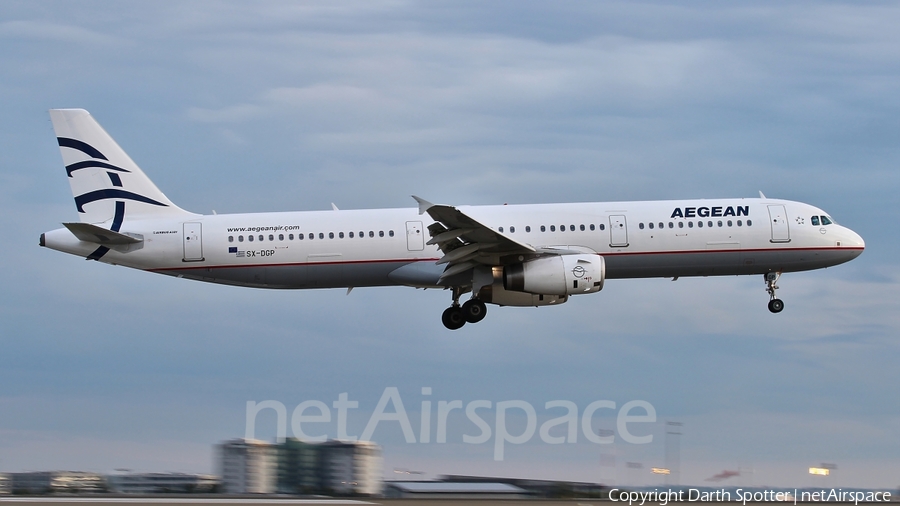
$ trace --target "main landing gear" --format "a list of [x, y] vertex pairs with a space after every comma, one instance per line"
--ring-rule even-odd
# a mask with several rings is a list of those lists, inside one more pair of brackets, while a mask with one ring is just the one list
[[453, 287], [453, 304], [442, 313], [442, 322], [447, 329], [456, 330], [460, 328], [467, 323], [476, 323], [482, 320], [486, 316], [487, 310], [485, 303], [478, 299], [473, 298], [460, 305], [459, 300], [462, 290], [458, 287]]
[[767, 291], [770, 295], [770, 299], [768, 306], [769, 311], [773, 313], [780, 313], [784, 308], [784, 302], [776, 297], [776, 291], [779, 287], [775, 284], [780, 277], [781, 273], [779, 272], [768, 272], [764, 276], [767, 287]]

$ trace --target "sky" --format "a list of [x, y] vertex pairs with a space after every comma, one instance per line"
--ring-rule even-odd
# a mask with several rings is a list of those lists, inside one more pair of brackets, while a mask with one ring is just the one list
[[[407, 443], [400, 422], [382, 421], [372, 435], [384, 448], [385, 477], [467, 474], [649, 485], [664, 483], [648, 471], [679, 455], [680, 483], [702, 485], [724, 469], [742, 471], [724, 485], [896, 487], [900, 484], [900, 343], [900, 277], [894, 219], [900, 180], [900, 6], [891, 2], [530, 2], [526, 1], [146, 2], [9, 1], [0, 4], [0, 211], [4, 241], [0, 298], [0, 472], [49, 469], [215, 472], [213, 444], [245, 435], [247, 403], [273, 400], [291, 413], [304, 400], [333, 404], [343, 392], [359, 406], [349, 412], [348, 433], [359, 437], [384, 394], [395, 388], [418, 436], [423, 401], [491, 402], [480, 414], [497, 433], [497, 403], [519, 400], [534, 406], [539, 424], [565, 413], [544, 403], [569, 400], [582, 413], [593, 401], [613, 401], [617, 409], [599, 409], [592, 430], [612, 430], [614, 444], [544, 442], [537, 432], [524, 444], [505, 443], [503, 460], [496, 460], [496, 437], [478, 445], [463, 442], [479, 430], [459, 409], [448, 417], [447, 443]], [[785, 312], [770, 315], [763, 280], [753, 277], [610, 280], [601, 292], [547, 308], [491, 308], [485, 321], [450, 333], [438, 321], [449, 294], [396, 287], [346, 290], [272, 291], [205, 284], [96, 263], [38, 247], [39, 235], [77, 217], [47, 112], [48, 108], [87, 108], [170, 199], [191, 212], [221, 213], [415, 207], [411, 194], [452, 205], [766, 196], [808, 202], [862, 235], [868, 248], [856, 261], [826, 270], [784, 275], [779, 284]], [[615, 418], [630, 400], [651, 404], [658, 421], [631, 424], [632, 434], [654, 437], [647, 445], [626, 442]], [[278, 435], [274, 410], [257, 417], [255, 436], [270, 440]], [[504, 422], [513, 436], [527, 429], [525, 411], [509, 408]], [[331, 423], [310, 424], [308, 432], [337, 437], [336, 409]], [[829, 478], [809, 476], [806, 469], [824, 462], [839, 466]], [[666, 443], [667, 421], [682, 423]]]

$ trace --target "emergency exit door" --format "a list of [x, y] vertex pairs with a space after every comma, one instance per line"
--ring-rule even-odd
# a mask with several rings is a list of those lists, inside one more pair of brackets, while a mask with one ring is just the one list
[[424, 249], [424, 236], [422, 222], [418, 221], [411, 221], [406, 222], [407, 236], [408, 251], [420, 251]]
[[609, 217], [610, 235], [610, 247], [627, 247], [628, 245], [626, 216], [622, 215], [612, 215]]

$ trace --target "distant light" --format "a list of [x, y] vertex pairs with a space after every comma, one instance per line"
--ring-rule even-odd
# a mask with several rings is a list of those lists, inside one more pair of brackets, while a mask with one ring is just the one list
[[670, 469], [666, 468], [655, 468], [655, 467], [651, 469], [654, 474], [668, 475], [671, 473]]
[[809, 470], [809, 474], [814, 475], [828, 476], [830, 474], [830, 470], [826, 468], [816, 467], [810, 467]]

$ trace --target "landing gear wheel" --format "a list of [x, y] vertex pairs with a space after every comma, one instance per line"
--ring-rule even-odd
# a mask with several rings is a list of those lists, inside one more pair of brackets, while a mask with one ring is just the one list
[[462, 327], [466, 323], [466, 319], [461, 308], [458, 306], [451, 306], [444, 311], [442, 315], [442, 321], [445, 327], [450, 330], [456, 330]]
[[485, 303], [477, 299], [470, 299], [462, 305], [462, 312], [465, 318], [468, 323], [476, 323], [481, 321], [486, 315], [487, 309]]
[[784, 308], [784, 302], [776, 297], [776, 291], [779, 287], [776, 284], [781, 274], [780, 272], [769, 272], [764, 275], [764, 279], [766, 283], [767, 288], [766, 290], [770, 297], [770, 301], [768, 304], [769, 311], [773, 313], [780, 313]]
[[775, 298], [768, 303], [768, 307], [769, 311], [773, 313], [777, 313], [781, 312], [784, 308], [784, 304], [782, 300]]

